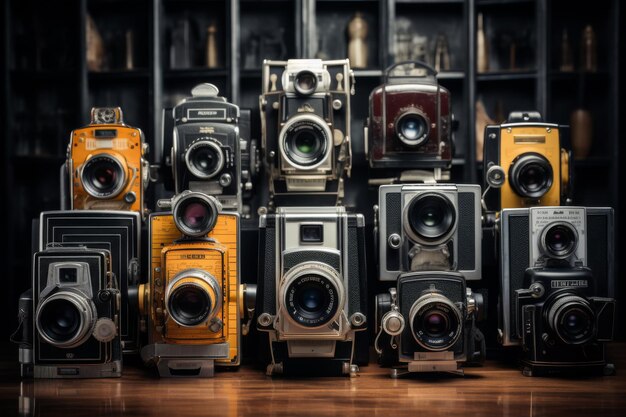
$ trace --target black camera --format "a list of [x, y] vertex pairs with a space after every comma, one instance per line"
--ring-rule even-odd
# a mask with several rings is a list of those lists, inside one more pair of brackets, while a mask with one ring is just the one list
[[257, 296], [257, 329], [262, 333], [262, 360], [267, 366], [267, 375], [285, 374], [354, 375], [358, 372], [358, 364], [367, 363], [368, 356], [367, 325], [367, 291], [366, 287], [364, 217], [358, 214], [347, 214], [343, 207], [282, 207], [274, 214], [260, 216], [259, 277]]
[[51, 247], [33, 254], [33, 288], [21, 296], [20, 311], [24, 340], [20, 340], [20, 360], [24, 377], [47, 378], [87, 378], [120, 377], [122, 369], [122, 349], [119, 329], [121, 297], [111, 269], [111, 253], [106, 250], [81, 247]]
[[343, 197], [343, 177], [350, 174], [351, 165], [350, 124], [350, 95], [354, 94], [354, 78], [347, 59], [330, 61], [315, 59], [295, 59], [287, 61], [263, 61], [263, 88], [260, 102], [263, 158], [270, 183], [270, 209], [282, 205], [290, 199], [280, 199], [280, 196], [291, 195], [291, 204], [295, 195], [316, 195], [321, 204], [329, 205], [340, 204]]
[[485, 355], [485, 344], [483, 335], [475, 325], [475, 321], [481, 317], [484, 308], [481, 294], [474, 293], [468, 288], [464, 277], [461, 273], [445, 271], [422, 271], [406, 273], [399, 275], [396, 288], [391, 288], [388, 293], [381, 294], [376, 297], [376, 328], [378, 333], [375, 344], [382, 365], [393, 366], [391, 374], [394, 378], [410, 372], [447, 372], [462, 373], [461, 365], [471, 363], [483, 363]]
[[504, 346], [520, 346], [524, 374], [528, 376], [567, 371], [613, 373], [613, 366], [605, 361], [604, 342], [612, 340], [615, 317], [614, 280], [613, 210], [608, 208], [562, 207], [536, 207], [529, 209], [508, 209], [502, 211], [499, 241], [501, 263], [500, 338]]
[[[171, 165], [173, 176], [174, 190], [176, 194], [186, 190], [196, 191], [215, 196], [226, 210], [242, 211], [242, 190], [250, 191], [252, 187], [252, 175], [255, 170], [254, 156], [256, 144], [249, 138], [249, 121], [242, 122], [239, 107], [220, 96], [217, 88], [211, 84], [201, 84], [192, 89], [192, 96], [183, 100], [172, 109], [165, 109], [163, 120], [163, 150], [165, 157], [164, 165]], [[246, 132], [240, 132], [240, 126], [247, 127]], [[168, 174], [164, 175], [164, 183], [168, 183]], [[249, 112], [245, 112], [244, 116], [249, 118]]]
[[119, 330], [124, 353], [137, 353], [139, 349], [139, 321], [134, 306], [136, 302], [136, 288], [139, 283], [141, 266], [139, 262], [141, 254], [140, 242], [141, 222], [139, 213], [124, 211], [98, 211], [75, 210], [71, 211], [50, 211], [41, 213], [39, 223], [40, 251], [51, 245], [61, 244], [65, 247], [87, 246], [91, 249], [108, 250], [111, 254], [111, 269], [117, 279], [117, 283], [121, 296], [120, 326]]

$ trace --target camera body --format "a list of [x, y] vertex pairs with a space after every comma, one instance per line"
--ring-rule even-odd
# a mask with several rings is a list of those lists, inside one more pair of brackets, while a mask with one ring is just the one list
[[[141, 350], [141, 355], [145, 362], [156, 364], [160, 376], [214, 376], [214, 366], [223, 367], [239, 366], [241, 358], [241, 338], [240, 319], [243, 314], [243, 289], [240, 285], [239, 268], [239, 214], [235, 212], [220, 212], [218, 200], [200, 193], [186, 192], [175, 197], [172, 203], [172, 212], [153, 213], [149, 219], [150, 259], [150, 282], [139, 287], [139, 308], [148, 333], [148, 345]], [[198, 210], [205, 210], [204, 214], [199, 214]], [[196, 221], [204, 215], [204, 221]], [[198, 204], [207, 204], [201, 209]]]
[[262, 139], [262, 157], [270, 182], [270, 208], [281, 205], [287, 200], [280, 197], [288, 195], [292, 198], [297, 195], [316, 195], [329, 205], [340, 204], [343, 194], [343, 176], [350, 173], [351, 166], [350, 123], [350, 95], [354, 95], [354, 78], [347, 59], [343, 60], [324, 61], [317, 59], [295, 59], [286, 61], [263, 61], [263, 88], [260, 100]]
[[51, 247], [33, 254], [33, 276], [31, 301], [26, 292], [20, 300], [20, 307], [30, 307], [23, 319], [31, 331], [32, 349], [20, 348], [20, 360], [23, 370], [33, 371], [31, 375], [22, 373], [22, 377], [49, 378], [93, 378], [122, 376], [122, 352], [119, 328], [121, 296], [116, 286], [115, 277], [111, 269], [111, 253], [106, 250], [81, 247]]
[[116, 279], [121, 296], [120, 326], [119, 330], [124, 353], [137, 353], [139, 348], [139, 323], [134, 307], [135, 302], [133, 289], [138, 285], [141, 276], [139, 259], [141, 252], [140, 242], [141, 226], [141, 218], [139, 213], [124, 211], [70, 210], [41, 212], [39, 223], [39, 250], [43, 250], [50, 245], [61, 245], [65, 247], [85, 246], [91, 249], [108, 250], [111, 254], [111, 269]]
[[135, 211], [144, 215], [144, 193], [149, 180], [149, 169], [147, 160], [148, 146], [140, 129], [129, 126], [124, 123], [121, 108], [95, 108], [91, 109], [91, 124], [72, 131], [68, 149], [66, 167], [69, 179], [70, 201], [70, 208], [76, 210], [86, 209], [91, 210], [118, 210]]
[[[181, 101], [170, 111], [164, 111], [164, 145], [172, 144], [171, 149], [164, 148], [164, 152], [171, 151], [169, 162], [172, 168], [175, 193], [178, 194], [185, 190], [195, 191], [215, 196], [220, 202], [225, 210], [240, 210], [242, 203], [242, 187], [251, 187], [250, 177], [250, 167], [242, 167], [242, 159], [249, 162], [250, 158], [242, 158], [242, 153], [249, 152], [249, 137], [242, 139], [239, 128], [240, 118], [240, 108], [220, 96], [217, 88], [211, 84], [201, 84], [192, 89], [192, 96]], [[245, 175], [247, 184], [241, 184]]]
[[449, 169], [452, 163], [453, 153], [451, 101], [449, 90], [438, 84], [435, 70], [422, 62], [403, 62], [390, 66], [385, 73], [385, 82], [372, 91], [369, 98], [369, 114], [365, 129], [366, 154], [371, 168], [404, 170], [427, 169]]
[[507, 209], [502, 211], [499, 244], [501, 259], [500, 335], [503, 346], [521, 346], [524, 374], [529, 375], [573, 370], [606, 371], [613, 367], [605, 362], [604, 342], [612, 340], [615, 310], [613, 219], [613, 210], [608, 208], [562, 207], [536, 207], [528, 209]]
[[497, 211], [508, 208], [521, 208], [535, 206], [557, 206], [567, 203], [571, 179], [570, 154], [564, 148], [569, 130], [567, 126], [543, 122], [541, 115], [537, 112], [512, 112], [509, 116], [507, 122], [501, 125], [487, 125], [485, 129], [484, 144], [485, 190], [491, 189], [485, 196], [485, 203], [490, 210]]
[[481, 280], [481, 234], [480, 185], [446, 184], [395, 184], [380, 186], [378, 203], [376, 228], [378, 251], [379, 277], [380, 281], [396, 281], [400, 273], [414, 271], [458, 271], [468, 280]]
[[367, 363], [367, 293], [366, 284], [364, 218], [359, 214], [348, 214], [343, 207], [280, 207], [275, 214], [261, 215], [259, 245], [259, 279], [257, 297], [257, 327], [263, 338], [262, 342], [269, 350], [263, 360], [267, 366], [267, 375], [311, 373], [323, 375], [355, 375], [358, 370], [357, 363]]
[[397, 377], [406, 372], [461, 372], [458, 365], [468, 363], [482, 363], [485, 355], [484, 337], [475, 326], [476, 315], [483, 310], [482, 295], [473, 293], [467, 286], [463, 274], [452, 271], [421, 271], [404, 273], [398, 277], [397, 286], [389, 291], [376, 297], [376, 328], [379, 333], [375, 345], [383, 365], [394, 366], [391, 377]]

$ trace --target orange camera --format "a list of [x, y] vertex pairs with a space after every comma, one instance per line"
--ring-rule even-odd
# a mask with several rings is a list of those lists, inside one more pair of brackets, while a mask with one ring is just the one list
[[148, 181], [148, 166], [145, 158], [148, 148], [142, 130], [124, 124], [121, 108], [91, 108], [91, 124], [73, 131], [68, 149], [67, 167], [70, 181], [70, 201], [71, 209], [109, 210], [125, 210], [143, 213], [143, 194]]

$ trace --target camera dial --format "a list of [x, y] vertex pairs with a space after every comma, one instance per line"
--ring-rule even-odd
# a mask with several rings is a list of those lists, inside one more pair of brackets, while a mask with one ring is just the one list
[[221, 308], [222, 293], [215, 277], [207, 272], [199, 269], [189, 269], [180, 272], [175, 276], [167, 287], [165, 296], [166, 302], [166, 307], [169, 315], [178, 325], [189, 327], [201, 324], [214, 317]]
[[551, 188], [553, 181], [553, 170], [549, 161], [542, 155], [535, 153], [525, 153], [514, 159], [509, 169], [509, 179], [512, 189], [520, 196], [526, 198], [540, 198], [546, 194]]
[[91, 336], [97, 316], [97, 312], [95, 306], [91, 300], [77, 293], [68, 291], [63, 291], [54, 294], [42, 301], [36, 312], [36, 327], [41, 338], [51, 345], [61, 348], [70, 348], [82, 345]]
[[217, 221], [218, 216], [221, 209], [221, 205], [214, 197], [198, 192], [183, 192], [174, 200], [172, 210], [175, 224], [180, 231], [187, 236], [194, 237], [200, 237], [205, 235], [213, 229]]
[[428, 350], [433, 351], [440, 351], [448, 349], [456, 343], [462, 332], [462, 324], [463, 320], [462, 315], [458, 307], [451, 302], [447, 297], [437, 293], [429, 293], [421, 296], [412, 306], [410, 310], [410, 318], [411, 328], [413, 336], [419, 345]]
[[404, 211], [404, 229], [410, 239], [417, 243], [425, 245], [436, 245], [445, 242], [451, 235], [454, 231], [456, 226], [456, 211], [451, 201], [443, 195], [436, 193], [423, 193], [414, 198]]
[[123, 189], [126, 183], [126, 169], [119, 159], [112, 155], [108, 154], [97, 154], [86, 161], [81, 170], [81, 180], [83, 187], [87, 193], [93, 197], [101, 199], [113, 198], [119, 194]]

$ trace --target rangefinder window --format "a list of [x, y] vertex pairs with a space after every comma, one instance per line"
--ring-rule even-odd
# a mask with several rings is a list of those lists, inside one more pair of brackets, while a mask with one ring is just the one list
[[97, 138], [113, 138], [117, 136], [117, 130], [115, 129], [96, 129], [93, 135]]
[[302, 243], [323, 243], [323, 224], [303, 224], [300, 228], [300, 239]]
[[77, 270], [74, 268], [61, 268], [59, 271], [59, 282], [62, 283], [77, 283]]

